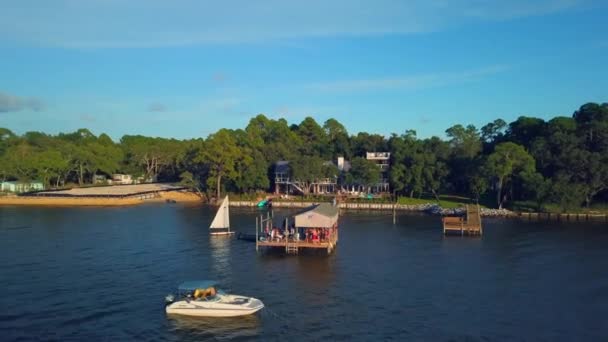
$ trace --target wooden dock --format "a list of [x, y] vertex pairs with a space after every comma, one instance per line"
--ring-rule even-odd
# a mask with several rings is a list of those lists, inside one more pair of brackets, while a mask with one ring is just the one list
[[327, 203], [323, 203], [317, 205], [309, 206], [307, 209], [293, 216], [294, 220], [292, 225], [288, 224], [290, 219], [286, 218], [282, 230], [274, 226], [270, 214], [265, 219], [262, 215], [259, 220], [256, 219], [256, 252], [262, 248], [283, 248], [287, 254], [298, 254], [300, 250], [307, 249], [312, 249], [314, 250], [325, 249], [329, 255], [335, 248], [338, 241], [338, 208]]
[[309, 240], [303, 240], [299, 241], [292, 238], [285, 238], [272, 240], [258, 241], [256, 248], [265, 247], [275, 247], [284, 248], [286, 253], [291, 254], [298, 254], [299, 250], [304, 249], [325, 249], [329, 255], [337, 244], [337, 232], [334, 237], [328, 240], [316, 242], [313, 242]]
[[442, 217], [443, 229], [444, 235], [451, 234], [460, 234], [461, 236], [468, 235], [482, 235], [483, 231], [481, 221], [480, 208], [478, 205], [472, 206], [466, 205], [466, 217]]
[[608, 223], [608, 214], [590, 213], [539, 213], [521, 212], [516, 215], [521, 219], [524, 219], [530, 221], [554, 221], [561, 222], [559, 221], [568, 222], [570, 221], [575, 222], [585, 222], [583, 221], [592, 222], [604, 222]]

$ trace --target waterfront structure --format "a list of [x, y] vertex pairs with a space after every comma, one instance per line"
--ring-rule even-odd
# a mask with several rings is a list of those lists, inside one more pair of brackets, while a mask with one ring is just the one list
[[44, 184], [39, 181], [24, 182], [16, 181], [5, 181], [0, 183], [0, 191], [10, 192], [15, 193], [21, 193], [35, 191], [39, 191], [44, 190]]
[[338, 224], [339, 212], [338, 207], [327, 203], [321, 203], [309, 207], [294, 215], [292, 224], [287, 217], [282, 228], [274, 227], [270, 217], [265, 218], [261, 217], [259, 221], [256, 220], [256, 250], [263, 248], [277, 248], [284, 249], [286, 253], [296, 254], [302, 249], [325, 249], [329, 255], [338, 243]]
[[[337, 178], [327, 178], [317, 179], [312, 182], [306, 182], [293, 178], [288, 161], [279, 161], [275, 163], [274, 172], [275, 195], [279, 195], [283, 193], [287, 195], [296, 194], [331, 194], [335, 193], [337, 185]], [[330, 160], [324, 163], [332, 163]]]
[[[274, 174], [275, 194], [278, 195], [282, 193], [289, 194], [293, 193], [293, 185], [291, 182], [291, 174], [289, 165], [289, 161], [277, 161], [274, 166]], [[299, 192], [303, 192], [302, 190], [296, 186], [296, 188]]]
[[451, 217], [447, 216], [442, 218], [443, 228], [444, 234], [452, 234], [450, 233], [460, 234], [461, 236], [468, 235], [482, 235], [482, 226], [481, 222], [480, 209], [479, 205], [466, 205], [466, 217]]
[[366, 159], [374, 162], [379, 167], [380, 171], [380, 177], [379, 182], [372, 186], [372, 192], [376, 193], [389, 192], [389, 179], [390, 157], [390, 152], [366, 152]]

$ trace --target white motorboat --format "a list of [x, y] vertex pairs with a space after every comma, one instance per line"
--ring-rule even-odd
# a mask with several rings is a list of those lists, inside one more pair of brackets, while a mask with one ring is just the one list
[[259, 299], [238, 295], [226, 294], [221, 291], [216, 289], [216, 282], [212, 281], [190, 281], [181, 284], [178, 289], [178, 298], [172, 295], [166, 296], [166, 314], [172, 314], [192, 316], [217, 317], [231, 317], [249, 315], [258, 311], [265, 306]]
[[216, 214], [210, 226], [210, 235], [227, 235], [234, 234], [234, 231], [230, 231], [229, 212], [229, 199], [226, 195]]

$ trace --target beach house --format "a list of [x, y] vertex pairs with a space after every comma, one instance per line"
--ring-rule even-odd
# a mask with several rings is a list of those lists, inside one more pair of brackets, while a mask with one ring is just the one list
[[44, 184], [39, 181], [24, 182], [18, 181], [5, 181], [0, 183], [0, 191], [6, 192], [19, 193], [44, 190]]
[[390, 152], [366, 152], [366, 159], [372, 161], [379, 167], [380, 171], [380, 178], [377, 184], [372, 187], [372, 192], [379, 193], [385, 192], [389, 192], [389, 179], [390, 157]]

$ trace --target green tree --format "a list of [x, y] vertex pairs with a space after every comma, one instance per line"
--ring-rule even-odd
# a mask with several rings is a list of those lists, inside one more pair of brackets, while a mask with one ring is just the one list
[[180, 182], [179, 184], [190, 189], [191, 190], [195, 191], [202, 198], [204, 198], [204, 195], [202, 186], [200, 180], [196, 177], [190, 172], [189, 171], [185, 171], [180, 174]]
[[[535, 164], [534, 160], [522, 146], [511, 142], [505, 142], [496, 146], [495, 150], [488, 158], [485, 166], [488, 174], [495, 179], [496, 196], [498, 207], [501, 210], [509, 195], [503, 191], [508, 185], [512, 185], [512, 178], [526, 172], [534, 172], [535, 168]], [[512, 193], [512, 186], [509, 191]]]
[[301, 148], [301, 152], [305, 155], [311, 156], [315, 155], [324, 158], [331, 158], [331, 152], [328, 148], [328, 138], [323, 128], [311, 117], [306, 117], [297, 127], [296, 132], [302, 141]]
[[536, 205], [536, 210], [542, 211], [544, 205], [550, 198], [552, 191], [552, 184], [550, 180], [543, 177], [541, 173], [535, 172], [522, 172], [522, 177], [525, 189], [532, 194], [531, 198], [532, 197]]
[[350, 173], [354, 182], [367, 187], [370, 187], [376, 184], [380, 181], [380, 170], [375, 163], [364, 158], [358, 157], [354, 157], [351, 163]]
[[504, 132], [508, 124], [502, 119], [497, 119], [487, 124], [481, 128], [481, 139], [488, 143], [492, 143], [501, 140], [504, 136]]
[[217, 133], [210, 135], [204, 143], [204, 148], [196, 160], [207, 164], [209, 169], [209, 177], [207, 180], [207, 186], [216, 188], [216, 199], [220, 200], [222, 179], [234, 180], [238, 175], [236, 168], [237, 161], [243, 157], [238, 147], [235, 139], [229, 130], [225, 129], [221, 129]]
[[507, 140], [523, 146], [529, 149], [531, 146], [532, 142], [535, 138], [543, 135], [546, 123], [542, 119], [530, 117], [521, 116], [514, 122], [510, 123], [505, 136]]
[[332, 159], [336, 159], [338, 156], [342, 156], [348, 160], [352, 157], [352, 152], [350, 144], [350, 139], [348, 133], [346, 129], [341, 123], [331, 117], [330, 119], [326, 120], [323, 126], [323, 128], [328, 139], [329, 147], [330, 151], [330, 155]]
[[432, 138], [425, 140], [423, 144], [423, 179], [425, 188], [433, 194], [437, 201], [439, 201], [439, 193], [445, 180], [449, 173], [447, 162], [449, 152], [448, 147], [445, 142], [436, 137], [432, 137]]
[[[159, 176], [168, 170], [176, 168], [185, 147], [186, 146], [173, 139], [155, 138], [146, 137], [138, 135], [134, 136], [125, 135], [121, 139], [121, 145], [124, 151], [127, 165], [130, 165], [132, 170], [138, 170], [134, 175], [141, 176], [148, 180], [157, 180]], [[174, 170], [173, 174], [180, 174]]]
[[568, 175], [562, 174], [557, 174], [553, 182], [551, 189], [551, 197], [556, 199], [562, 213], [570, 210], [580, 208], [585, 196], [585, 191], [582, 184], [574, 182]]
[[325, 161], [321, 158], [317, 156], [308, 156], [304, 155], [296, 159], [290, 163], [293, 179], [299, 183], [302, 190], [305, 195], [312, 191], [312, 184], [326, 178], [334, 179], [337, 178], [338, 172], [337, 167], [331, 163]]
[[298, 156], [298, 152], [302, 143], [301, 138], [293, 131], [289, 127], [286, 120], [282, 119], [276, 120], [270, 120], [261, 114], [250, 120], [245, 130], [253, 143], [259, 148], [267, 162], [270, 164], [280, 160], [293, 160]]
[[453, 152], [457, 157], [462, 158], [471, 159], [477, 156], [481, 151], [482, 145], [479, 133], [474, 125], [468, 125], [466, 128], [459, 124], [446, 129], [446, 134], [450, 139], [449, 143], [454, 152]]
[[389, 171], [389, 180], [393, 189], [399, 191], [404, 191], [408, 193], [411, 198], [415, 193], [422, 194], [425, 184], [424, 174], [425, 160], [425, 154], [423, 142], [417, 139], [415, 130], [409, 130], [400, 136], [394, 135], [389, 139], [388, 143], [391, 154], [391, 168]]
[[453, 191], [460, 193], [472, 193], [471, 175], [479, 177], [479, 161], [482, 150], [482, 141], [480, 135], [475, 126], [471, 125], [464, 127], [461, 125], [455, 125], [446, 130], [446, 134], [450, 139], [448, 143], [451, 150], [450, 155], [447, 161], [447, 167], [450, 171], [450, 175], [448, 179]]
[[573, 117], [577, 124], [578, 131], [580, 136], [584, 137], [585, 145], [586, 149], [592, 152], [608, 152], [608, 103], [604, 103], [600, 105], [596, 103], [587, 103], [579, 108], [573, 115]]
[[364, 132], [360, 132], [355, 136], [351, 138], [353, 152], [353, 156], [361, 157], [365, 157], [367, 152], [379, 152], [388, 151], [387, 142], [383, 135], [375, 134], [369, 134]]

